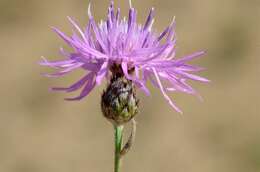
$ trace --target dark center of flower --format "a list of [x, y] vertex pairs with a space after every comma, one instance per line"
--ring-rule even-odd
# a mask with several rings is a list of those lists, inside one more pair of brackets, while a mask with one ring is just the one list
[[[116, 63], [112, 65], [111, 64], [110, 71], [112, 72], [112, 76], [116, 76], [119, 77], [124, 76], [124, 74], [120, 64], [116, 64]], [[134, 72], [135, 68], [134, 67], [130, 67], [132, 68], [128, 69], [128, 73], [131, 74]]]

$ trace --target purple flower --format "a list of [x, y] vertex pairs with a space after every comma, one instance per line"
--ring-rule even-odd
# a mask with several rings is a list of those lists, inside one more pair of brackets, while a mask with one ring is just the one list
[[69, 87], [63, 88], [52, 88], [52, 90], [59, 91], [71, 92], [82, 89], [80, 95], [74, 98], [68, 98], [65, 100], [80, 100], [86, 96], [92, 91], [94, 87], [100, 85], [103, 80], [110, 78], [113, 73], [113, 67], [118, 66], [126, 78], [134, 83], [136, 87], [142, 90], [148, 95], [150, 94], [146, 86], [146, 82], [150, 81], [155, 87], [159, 88], [165, 98], [168, 102], [177, 112], [182, 112], [169, 97], [166, 92], [183, 92], [189, 94], [198, 95], [194, 89], [185, 81], [192, 80], [203, 82], [209, 82], [209, 80], [193, 74], [204, 69], [186, 63], [191, 60], [199, 57], [204, 54], [203, 50], [181, 58], [175, 59], [176, 48], [175, 25], [175, 20], [159, 34], [155, 33], [152, 28], [154, 21], [154, 10], [152, 7], [144, 25], [138, 24], [136, 19], [137, 15], [137, 11], [133, 8], [130, 2], [130, 7], [128, 19], [120, 17], [120, 9], [115, 10], [112, 0], [108, 10], [107, 19], [97, 24], [94, 20], [89, 6], [88, 11], [89, 21], [85, 29], [81, 29], [77, 23], [69, 17], [68, 18], [74, 29], [72, 36], [68, 36], [56, 28], [52, 28], [69, 46], [73, 48], [73, 52], [67, 52], [61, 48], [61, 53], [66, 58], [56, 61], [49, 61], [44, 58], [39, 64], [57, 69], [58, 72], [51, 74], [44, 74], [49, 77], [60, 77], [78, 69], [82, 69], [86, 71], [86, 75]]

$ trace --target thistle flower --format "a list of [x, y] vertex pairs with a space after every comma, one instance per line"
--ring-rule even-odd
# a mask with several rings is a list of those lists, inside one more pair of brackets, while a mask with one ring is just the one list
[[133, 132], [124, 150], [121, 150], [122, 134], [122, 125], [132, 119], [137, 113], [138, 102], [135, 91], [136, 88], [141, 90], [147, 95], [151, 95], [147, 87], [147, 83], [151, 82], [153, 86], [159, 89], [164, 97], [168, 102], [177, 112], [182, 112], [168, 95], [169, 92], [181, 92], [198, 96], [198, 94], [186, 81], [191, 80], [198, 81], [204, 83], [210, 81], [193, 73], [203, 70], [203, 68], [186, 63], [203, 55], [203, 51], [196, 52], [192, 54], [179, 58], [175, 58], [176, 49], [175, 20], [160, 33], [156, 33], [153, 29], [154, 17], [154, 8], [151, 9], [145, 22], [143, 25], [137, 23], [137, 11], [133, 8], [130, 0], [130, 6], [128, 18], [120, 16], [120, 9], [115, 10], [113, 0], [112, 0], [108, 9], [108, 14], [106, 20], [96, 24], [91, 12], [91, 6], [88, 7], [88, 14], [89, 20], [87, 26], [82, 29], [75, 20], [69, 17], [68, 18], [73, 27], [73, 34], [68, 36], [56, 28], [52, 28], [74, 51], [68, 52], [61, 48], [60, 52], [64, 56], [64, 60], [50, 61], [44, 58], [39, 64], [57, 69], [57, 72], [50, 74], [44, 74], [48, 77], [60, 77], [78, 69], [82, 69], [87, 73], [75, 83], [68, 87], [63, 88], [59, 87], [51, 88], [55, 91], [73, 92], [82, 89], [80, 96], [65, 99], [72, 101], [80, 100], [87, 96], [95, 87], [100, 85], [102, 81], [111, 79], [109, 84], [102, 96], [101, 106], [104, 116], [114, 123], [115, 129], [116, 146], [115, 167], [115, 172], [118, 167], [120, 157], [118, 151], [126, 152], [132, 142]]
[[82, 77], [79, 81], [69, 87], [63, 88], [51, 88], [55, 91], [59, 91], [72, 92], [83, 88], [79, 96], [72, 98], [66, 98], [66, 100], [80, 100], [88, 95], [92, 91], [95, 86], [99, 86], [104, 80], [108, 79], [115, 70], [115, 66], [122, 69], [122, 75], [133, 82], [137, 88], [142, 89], [148, 96], [150, 93], [146, 85], [149, 80], [155, 87], [160, 89], [164, 97], [168, 102], [177, 112], [182, 112], [169, 97], [167, 92], [181, 92], [189, 94], [197, 95], [196, 91], [189, 85], [187, 84], [187, 80], [192, 80], [202, 82], [208, 82], [208, 80], [192, 73], [203, 70], [203, 68], [187, 64], [187, 62], [204, 54], [203, 50], [177, 59], [175, 57], [176, 49], [175, 20], [159, 34], [154, 31], [152, 27], [154, 22], [154, 10], [152, 7], [144, 25], [138, 24], [136, 19], [137, 17], [137, 11], [130, 6], [128, 19], [120, 17], [120, 7], [116, 11], [112, 0], [108, 10], [107, 19], [98, 24], [94, 21], [89, 4], [88, 11], [89, 22], [83, 30], [72, 18], [67, 17], [74, 28], [72, 36], [68, 36], [56, 28], [52, 28], [69, 46], [73, 48], [73, 52], [67, 52], [61, 48], [61, 53], [66, 59], [54, 61], [49, 61], [44, 58], [40, 63], [41, 65], [59, 69], [58, 72], [51, 74], [45, 74], [49, 77], [60, 77], [78, 69], [82, 69], [86, 71], [86, 75]]

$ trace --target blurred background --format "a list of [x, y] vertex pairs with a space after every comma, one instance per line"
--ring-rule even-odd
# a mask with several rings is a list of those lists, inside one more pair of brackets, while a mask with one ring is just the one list
[[[200, 50], [206, 50], [208, 54], [192, 63], [208, 68], [201, 75], [213, 81], [209, 84], [192, 83], [205, 99], [202, 103], [194, 97], [182, 94], [171, 94], [172, 98], [176, 100], [178, 106], [184, 111], [183, 115], [176, 113], [166, 102], [159, 91], [149, 86], [152, 91], [152, 97], [145, 97], [143, 93], [138, 94], [141, 100], [140, 112], [137, 118], [138, 124], [137, 137], [133, 149], [123, 160], [122, 172], [156, 172], [160, 171], [189, 172], [260, 172], [260, 166], [260, 95], [259, 91], [260, 83], [259, 75], [260, 71], [260, 0], [229, 0], [225, 1], [217, 0], [133, 0], [133, 5], [138, 9], [139, 21], [143, 23], [150, 7], [156, 7], [156, 18], [155, 27], [159, 32], [170, 23], [173, 16], [177, 17], [178, 57]], [[37, 63], [42, 55], [51, 59], [57, 59], [61, 58], [58, 52], [59, 47], [65, 45], [51, 30], [49, 26], [56, 26], [66, 33], [71, 34], [71, 27], [65, 16], [72, 16], [78, 20], [83, 27], [87, 22], [87, 12], [88, 0], [0, 0], [0, 42], [1, 56], [0, 71], [2, 75], [0, 79], [0, 172], [101, 172], [113, 170], [113, 127], [102, 117], [100, 107], [100, 96], [105, 84], [101, 87], [95, 89], [87, 98], [80, 102], [69, 102], [63, 101], [63, 97], [74, 96], [62, 93], [54, 93], [47, 91], [50, 86], [68, 86], [82, 75], [82, 71], [60, 79], [51, 79], [42, 77], [40, 73], [51, 71], [47, 68], [41, 67]], [[109, 0], [92, 0], [92, 11], [97, 21], [105, 17]], [[128, 0], [116, 0], [115, 5], [121, 7], [127, 16]]]

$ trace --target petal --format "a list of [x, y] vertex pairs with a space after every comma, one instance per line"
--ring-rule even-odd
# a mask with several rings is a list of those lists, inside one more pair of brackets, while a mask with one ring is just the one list
[[139, 62], [143, 63], [146, 63], [153, 60], [157, 58], [160, 58], [164, 51], [168, 48], [169, 44], [167, 44], [163, 46], [162, 47], [157, 53], [152, 56], [141, 61]]
[[108, 71], [108, 62], [107, 61], [103, 63], [100, 69], [97, 74], [96, 79], [96, 84], [99, 85], [101, 84], [102, 80], [106, 75]]
[[126, 56], [133, 56], [131, 57], [135, 56], [142, 57], [141, 59], [142, 59], [146, 60], [148, 55], [149, 56], [150, 56], [154, 54], [154, 53], [158, 54], [157, 53], [165, 49], [165, 46], [157, 46], [159, 47], [156, 47], [142, 48], [134, 51], [128, 55]]
[[150, 29], [153, 23], [154, 13], [154, 9], [153, 7], [150, 11], [145, 24], [143, 28], [143, 31], [151, 30]]
[[98, 42], [102, 49], [106, 52], [108, 52], [107, 49], [107, 48], [101, 37], [99, 30], [96, 24], [92, 15], [91, 14], [90, 7], [91, 9], [90, 3], [89, 6], [88, 11], [89, 17], [89, 21], [91, 25], [94, 32], [96, 38]]
[[120, 19], [120, 8], [117, 9], [116, 18], [117, 23]]
[[75, 41], [71, 39], [71, 38], [67, 36], [56, 28], [53, 28], [54, 31], [67, 43], [71, 46], [77, 48], [82, 51], [84, 51], [90, 54], [96, 56], [94, 57], [106, 58], [108, 57], [104, 54], [96, 50], [91, 48], [91, 47], [86, 44], [84, 44], [84, 46], [78, 42]]
[[83, 32], [78, 25], [72, 18], [68, 16], [68, 19], [70, 22], [74, 27], [75, 29], [76, 27], [76, 29], [80, 34], [85, 42], [87, 42], [87, 40]]
[[168, 102], [177, 112], [182, 113], [182, 112], [174, 103], [169, 97], [166, 93], [162, 84], [156, 71], [154, 67], [153, 69], [152, 69], [154, 74], [159, 86], [162, 93], [165, 98]]
[[154, 43], [160, 42], [169, 31], [170, 27], [168, 26], [159, 36], [156, 40], [156, 42]]
[[75, 64], [75, 60], [61, 60], [53, 61], [49, 61], [43, 57], [41, 57], [45, 60], [39, 62], [39, 64], [43, 66], [58, 67], [67, 67], [72, 65]]
[[197, 72], [205, 70], [206, 69], [198, 66], [191, 65], [185, 64], [184, 65], [177, 67], [177, 69], [182, 71], [189, 72]]
[[134, 9], [132, 8], [131, 7], [129, 11], [128, 24], [128, 31], [127, 29], [128, 33], [132, 32], [134, 26], [136, 22], [136, 13]]
[[170, 26], [169, 27], [168, 35], [167, 35], [166, 39], [168, 43], [171, 42], [175, 35], [175, 29], [174, 29], [176, 25], [175, 18], [176, 17], [174, 17]]
[[77, 63], [79, 64], [75, 64], [74, 66], [71, 66], [61, 71], [55, 73], [49, 74], [43, 74], [44, 76], [52, 78], [64, 76], [66, 74], [71, 72], [76, 69], [81, 67], [83, 64], [84, 63]]
[[72, 92], [77, 90], [81, 88], [82, 88], [82, 87], [85, 83], [91, 79], [92, 79], [93, 75], [93, 73], [90, 73], [86, 75], [77, 82], [69, 87], [68, 88], [60, 87], [55, 87], [51, 89], [54, 91], [61, 91]]
[[71, 101], [75, 101], [80, 100], [88, 95], [95, 86], [95, 82], [93, 82], [94, 74], [92, 74], [86, 85], [78, 97], [72, 98], [65, 98], [65, 100]]
[[53, 31], [57, 33], [68, 45], [73, 46], [73, 40], [58, 29], [54, 27], [52, 27]]
[[203, 51], [199, 51], [201, 52], [197, 52], [192, 54], [179, 59], [175, 60], [176, 64], [179, 63], [177, 64], [181, 64], [194, 59], [199, 57], [205, 54], [205, 52]]
[[182, 71], [175, 71], [175, 73], [176, 73], [182, 76], [182, 77], [197, 81], [205, 82], [209, 82], [211, 81], [207, 79], [196, 75], [187, 73]]
[[101, 64], [99, 63], [95, 63], [87, 62], [89, 63], [84, 63], [84, 66], [81, 66], [86, 70], [96, 72], [100, 69]]

